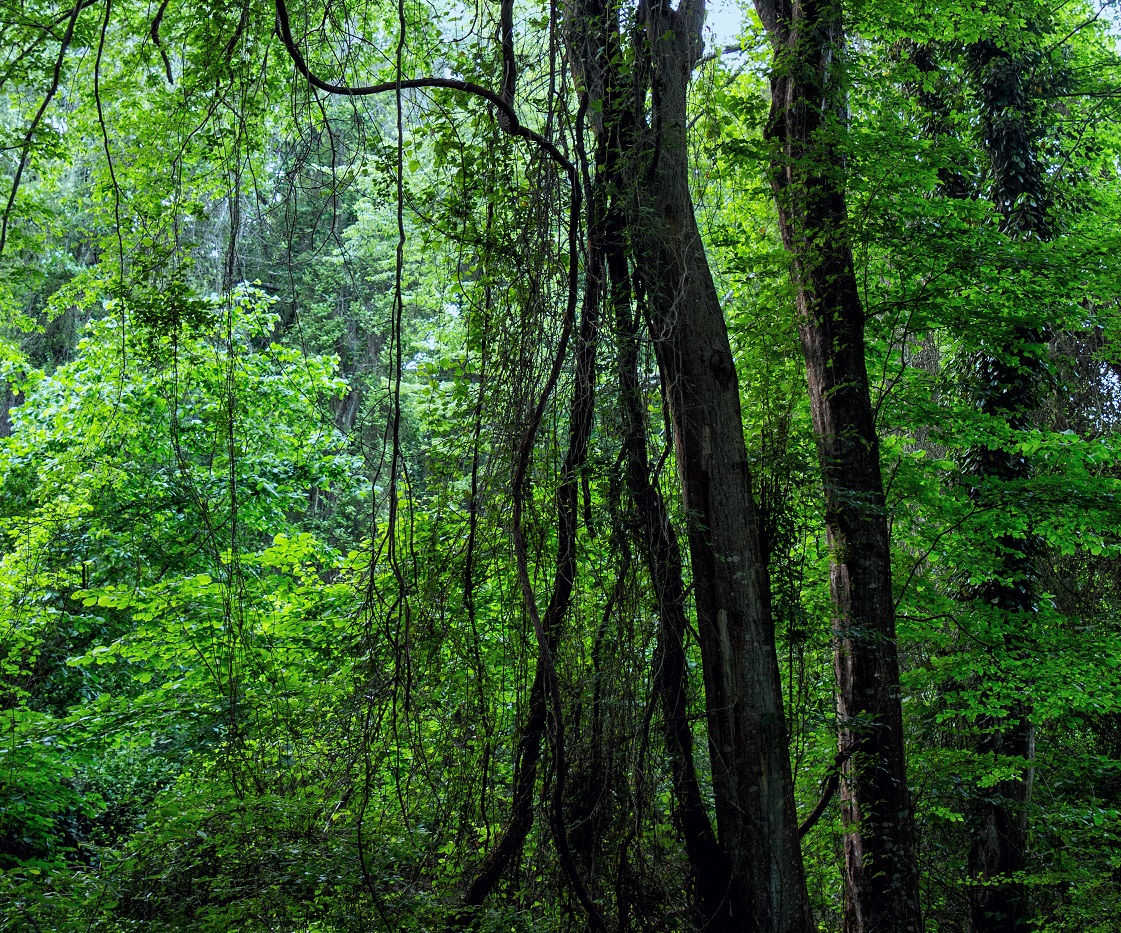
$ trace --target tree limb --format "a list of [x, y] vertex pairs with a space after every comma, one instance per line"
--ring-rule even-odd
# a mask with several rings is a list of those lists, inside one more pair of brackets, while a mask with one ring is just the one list
[[149, 34], [164, 63], [167, 80], [169, 84], [174, 84], [171, 65], [167, 54], [160, 41], [159, 32], [161, 24], [170, 0], [162, 0], [156, 14], [151, 23], [150, 27]]
[[449, 89], [479, 97], [491, 103], [506, 119], [508, 125], [501, 127], [509, 134], [534, 143], [566, 171], [574, 191], [579, 190], [579, 177], [576, 167], [549, 139], [521, 124], [513, 107], [498, 94], [480, 85], [459, 79], [429, 77], [387, 81], [372, 85], [356, 86], [333, 84], [322, 79], [313, 72], [299, 50], [292, 33], [288, 13], [284, 0], [275, 0], [278, 26], [281, 40], [298, 71], [315, 87], [328, 93], [344, 96], [366, 96], [409, 89]]
[[822, 792], [819, 800], [812, 811], [798, 827], [798, 835], [801, 839], [814, 827], [826, 810], [832, 798], [839, 788], [840, 774], [844, 764], [856, 750], [856, 746], [849, 746], [836, 755], [822, 786]]

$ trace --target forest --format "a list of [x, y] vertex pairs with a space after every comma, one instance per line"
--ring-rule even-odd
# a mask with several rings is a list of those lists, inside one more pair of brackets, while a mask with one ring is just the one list
[[1121, 923], [1121, 17], [1116, 0], [768, 0], [711, 10], [696, 0], [0, 0], [0, 933], [530, 933], [1117, 933]]

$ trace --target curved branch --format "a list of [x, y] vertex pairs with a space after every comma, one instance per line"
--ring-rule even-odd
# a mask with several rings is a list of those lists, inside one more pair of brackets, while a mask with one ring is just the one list
[[841, 771], [844, 764], [856, 750], [856, 746], [850, 746], [837, 754], [824, 782], [820, 798], [813, 810], [798, 827], [798, 838], [804, 837], [820, 819], [834, 795], [838, 790]]
[[159, 31], [170, 0], [162, 0], [156, 14], [151, 23], [149, 33], [154, 45], [159, 52], [164, 64], [168, 84], [174, 84], [172, 69], [169, 58], [160, 40]]
[[[502, 100], [513, 109], [515, 83], [516, 79], [516, 65], [514, 47], [513, 16], [513, 0], [502, 0], [500, 8], [500, 14], [499, 37], [502, 53], [503, 68], [500, 95]], [[500, 117], [500, 124], [508, 119], [503, 113]], [[503, 126], [504, 131], [509, 127]]]
[[518, 118], [515, 110], [502, 96], [481, 85], [459, 79], [429, 77], [387, 81], [372, 85], [356, 86], [333, 84], [322, 79], [313, 72], [299, 50], [292, 33], [288, 13], [284, 0], [275, 0], [280, 38], [297, 69], [314, 87], [328, 93], [345, 96], [367, 96], [407, 89], [445, 89], [454, 90], [484, 99], [496, 107], [504, 119], [500, 124], [508, 134], [534, 143], [567, 173], [574, 192], [580, 187], [576, 166], [547, 138], [523, 125]]
[[58, 55], [55, 62], [51, 83], [38, 110], [30, 124], [20, 147], [21, 151], [20, 158], [13, 178], [12, 185], [0, 222], [0, 256], [2, 256], [7, 240], [8, 225], [22, 177], [29, 160], [31, 144], [35, 134], [49, 106], [59, 87], [64, 60], [73, 36], [79, 13], [84, 7], [79, 3], [73, 7], [65, 33], [61, 40]]
[[240, 17], [234, 33], [224, 48], [225, 55], [229, 57], [233, 52], [242, 38], [248, 20], [249, 8], [248, 0], [242, 6]]

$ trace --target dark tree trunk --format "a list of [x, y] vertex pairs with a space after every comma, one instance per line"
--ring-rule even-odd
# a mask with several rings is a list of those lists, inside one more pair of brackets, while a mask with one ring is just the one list
[[659, 630], [654, 659], [654, 688], [661, 706], [664, 742], [670, 759], [677, 819], [692, 869], [697, 911], [703, 929], [730, 929], [734, 917], [743, 915], [742, 897], [732, 889], [731, 867], [714, 834], [694, 766], [694, 741], [686, 710], [688, 700], [685, 645], [687, 627], [686, 598], [679, 540], [659, 491], [651, 481], [645, 418], [645, 400], [638, 381], [638, 329], [634, 319], [625, 259], [617, 252], [611, 275], [620, 345], [619, 374], [624, 416], [624, 444], [628, 488], [638, 514], [642, 537], [642, 546], [658, 608]]
[[858, 293], [849, 241], [843, 158], [834, 136], [844, 115], [842, 90], [834, 84], [835, 64], [843, 45], [839, 5], [809, 1], [789, 7], [758, 0], [757, 8], [772, 40], [776, 56], [771, 79], [772, 107], [767, 133], [773, 145], [773, 183], [784, 243], [791, 254], [813, 420], [823, 480], [836, 632], [835, 664], [838, 687], [839, 745], [844, 754], [842, 796], [846, 889], [844, 921], [845, 933], [919, 933], [922, 927], [913, 821], [906, 779], [889, 542], [878, 447], [865, 360], [864, 311]]
[[687, 525], [704, 681], [718, 838], [731, 866], [733, 885], [744, 903], [729, 928], [771, 933], [808, 933], [812, 925], [801, 860], [772, 619], [744, 442], [738, 381], [725, 323], [695, 218], [688, 182], [686, 99], [690, 73], [699, 56], [703, 3], [684, 0], [675, 11], [663, 2], [643, 2], [637, 15], [645, 30], [645, 55], [654, 103], [642, 148], [647, 158], [636, 170], [635, 211], [630, 227], [638, 280], [644, 289], [650, 328], [670, 416]]
[[693, 734], [688, 718], [685, 644], [687, 627], [686, 596], [679, 540], [658, 488], [653, 484], [647, 450], [646, 405], [638, 374], [639, 324], [635, 316], [627, 231], [627, 214], [638, 117], [628, 83], [619, 66], [623, 60], [617, 6], [603, 0], [587, 0], [575, 6], [568, 27], [569, 52], [590, 104], [596, 140], [597, 182], [589, 202], [602, 212], [602, 226], [589, 256], [602, 259], [607, 300], [618, 337], [618, 370], [623, 422], [622, 431], [627, 486], [639, 519], [641, 552], [647, 566], [659, 616], [658, 638], [654, 658], [654, 688], [662, 713], [663, 736], [671, 766], [676, 818], [690, 863], [695, 908], [701, 929], [733, 929], [734, 919], [743, 915], [742, 902], [732, 890], [731, 868], [713, 830], [695, 769]]
[[[1001, 781], [991, 788], [982, 791], [983, 797], [974, 804], [971, 823], [973, 841], [969, 855], [969, 871], [974, 882], [969, 891], [971, 928], [974, 933], [1020, 933], [1029, 929], [1029, 906], [1026, 887], [1015, 876], [1025, 868], [1028, 826], [1027, 807], [1031, 797], [1032, 769], [1029, 763], [1017, 779]], [[1025, 709], [1016, 709], [1007, 719], [1000, 721], [991, 720], [983, 725], [988, 729], [977, 746], [978, 755], [1002, 759], [1010, 756], [1030, 762], [1034, 757], [1035, 732]]]
[[11, 435], [12, 426], [11, 411], [24, 401], [23, 393], [13, 390], [11, 384], [3, 381], [2, 398], [0, 402], [0, 438], [5, 438]]

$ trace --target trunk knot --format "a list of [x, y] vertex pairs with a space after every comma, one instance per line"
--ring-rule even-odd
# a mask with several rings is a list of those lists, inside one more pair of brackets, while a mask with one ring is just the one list
[[710, 369], [720, 388], [726, 390], [732, 387], [734, 382], [735, 372], [734, 364], [731, 355], [722, 350], [714, 350], [710, 358]]

